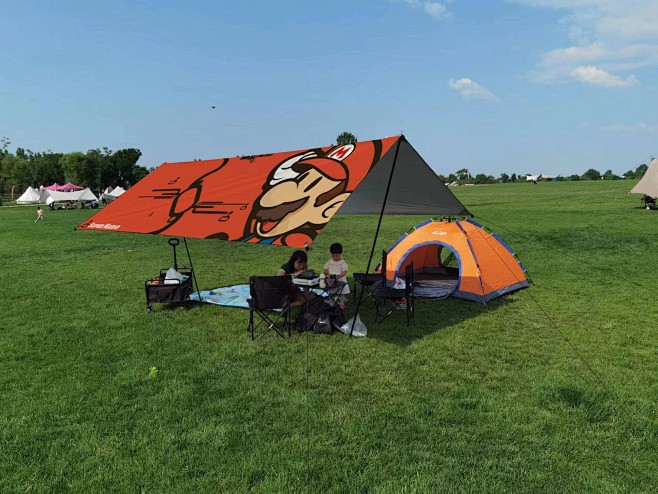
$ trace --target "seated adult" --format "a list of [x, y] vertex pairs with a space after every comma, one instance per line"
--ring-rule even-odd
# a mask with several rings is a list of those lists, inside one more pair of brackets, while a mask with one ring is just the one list
[[[288, 262], [282, 265], [278, 272], [279, 276], [289, 275], [294, 278], [299, 276], [306, 271], [308, 258], [306, 252], [299, 250], [295, 250]], [[300, 306], [307, 303], [307, 297], [312, 300], [316, 297], [315, 293], [311, 292], [304, 295], [296, 285], [292, 285], [290, 295], [290, 306]]]
[[308, 258], [306, 252], [299, 250], [295, 250], [292, 255], [288, 262], [282, 265], [278, 272], [279, 275], [291, 275], [292, 277], [296, 277], [302, 274], [306, 270]]

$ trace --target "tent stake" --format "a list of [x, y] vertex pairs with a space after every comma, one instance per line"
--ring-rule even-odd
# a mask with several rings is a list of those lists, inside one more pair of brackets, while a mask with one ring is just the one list
[[[399, 139], [398, 139], [395, 153], [384, 197], [372, 246], [367, 266], [365, 273], [368, 274], [370, 270], [372, 258], [373, 258], [375, 248], [387, 201], [398, 156], [401, 141], [405, 140], [404, 135], [401, 134]], [[364, 290], [362, 289], [356, 306], [355, 313], [350, 331], [350, 338], [352, 335], [354, 330], [356, 319], [358, 315], [362, 300]]]

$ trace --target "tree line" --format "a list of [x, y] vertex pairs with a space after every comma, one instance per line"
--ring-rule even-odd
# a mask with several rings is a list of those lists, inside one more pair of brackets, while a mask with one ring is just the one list
[[10, 194], [12, 198], [30, 186], [37, 188], [42, 185], [47, 186], [56, 182], [61, 184], [71, 182], [98, 192], [109, 186], [113, 187], [120, 186], [126, 188], [132, 185], [148, 174], [149, 170], [145, 167], [136, 164], [142, 153], [139, 149], [130, 148], [113, 151], [107, 148], [89, 150], [85, 153], [80, 152], [60, 153], [50, 151], [36, 152], [18, 147], [15, 153], [11, 153], [8, 148], [10, 144], [10, 140], [4, 137], [0, 141], [0, 194]]
[[[58, 153], [50, 151], [36, 152], [18, 147], [14, 154], [9, 151], [10, 140], [3, 136], [0, 140], [0, 194], [11, 194], [12, 198], [26, 189], [28, 185], [36, 188], [42, 185], [71, 182], [91, 189], [98, 192], [109, 186], [113, 187], [120, 186], [127, 188], [134, 184], [150, 172], [147, 168], [136, 164], [142, 153], [139, 149], [131, 148], [112, 151], [105, 147], [101, 149], [92, 149], [85, 152]], [[519, 182], [526, 182], [526, 174], [502, 173], [497, 177], [485, 174], [472, 175], [465, 167], [453, 173], [437, 175], [444, 183], [483, 184]], [[599, 180], [640, 179], [649, 167], [644, 163], [620, 176], [609, 170], [602, 173], [594, 169], [589, 169], [580, 175], [576, 174], [559, 178], [563, 180]], [[344, 132], [336, 137], [336, 144], [357, 144], [357, 138], [349, 132]]]
[[[526, 182], [526, 176], [532, 174], [502, 173], [497, 177], [485, 174], [477, 174], [473, 177], [467, 168], [463, 168], [455, 172], [447, 175], [437, 174], [440, 180], [445, 183], [478, 184], [508, 183], [513, 182]], [[610, 169], [602, 173], [594, 169], [589, 169], [581, 175], [575, 174], [564, 177], [560, 176], [560, 180], [572, 181], [585, 180], [618, 180], [623, 178], [628, 179], [640, 179], [646, 172], [648, 165], [643, 163], [638, 166], [635, 170], [629, 170], [621, 176], [614, 174]], [[356, 144], [358, 140], [352, 133], [345, 131], [337, 136], [336, 141], [338, 145], [345, 144]]]
[[[497, 177], [491, 175], [481, 174], [471, 175], [468, 169], [464, 168], [448, 175], [438, 174], [439, 179], [446, 183], [477, 184], [509, 183], [516, 182], [526, 182], [526, 176], [531, 174], [502, 173]], [[649, 165], [643, 163], [637, 166], [635, 170], [629, 170], [620, 176], [613, 173], [611, 169], [602, 173], [595, 169], [589, 169], [581, 175], [575, 174], [568, 176], [559, 176], [560, 180], [568, 181], [591, 180], [602, 180], [639, 179], [644, 175]]]

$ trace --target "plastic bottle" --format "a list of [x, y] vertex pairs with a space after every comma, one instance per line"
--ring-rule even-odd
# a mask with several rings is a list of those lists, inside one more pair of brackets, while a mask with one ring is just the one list
[[325, 275], [323, 272], [320, 276], [319, 283], [319, 287], [324, 289], [326, 286], [326, 282]]

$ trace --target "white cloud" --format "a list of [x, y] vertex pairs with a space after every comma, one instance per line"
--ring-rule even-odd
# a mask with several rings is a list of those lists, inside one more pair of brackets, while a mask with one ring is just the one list
[[620, 78], [594, 66], [579, 66], [572, 70], [571, 75], [575, 80], [593, 85], [605, 87], [625, 87], [637, 84], [637, 79], [632, 75], [625, 79]]
[[441, 20], [452, 17], [447, 9], [446, 5], [436, 2], [426, 1], [423, 5], [424, 11], [434, 19], [437, 20]]
[[[573, 45], [566, 48], [553, 49], [544, 54], [534, 75], [536, 80], [542, 82], [559, 82], [573, 80], [583, 83], [612, 87], [627, 87], [637, 84], [638, 80], [627, 72], [636, 68], [658, 65], [658, 1], [652, 0], [506, 0], [516, 4], [560, 10], [566, 12], [561, 22], [568, 27], [568, 36]], [[607, 77], [589, 70], [591, 66], [606, 73]]]
[[631, 125], [617, 124], [606, 126], [601, 129], [607, 132], [624, 133], [658, 133], [658, 126], [651, 126], [641, 122]]
[[473, 99], [491, 101], [498, 101], [498, 97], [496, 96], [490, 91], [469, 78], [464, 78], [456, 80], [452, 79], [448, 82], [449, 86], [459, 93], [463, 98], [469, 100]]
[[452, 16], [445, 4], [440, 2], [424, 0], [402, 0], [408, 5], [417, 9], [421, 9], [435, 20], [438, 21], [444, 20], [452, 18]]

